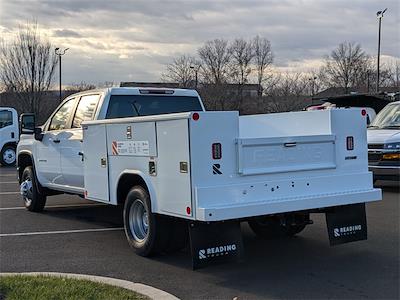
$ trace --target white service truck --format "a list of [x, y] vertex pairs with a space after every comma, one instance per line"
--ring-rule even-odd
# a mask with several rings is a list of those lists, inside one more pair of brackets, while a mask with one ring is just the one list
[[18, 118], [17, 112], [14, 108], [8, 107], [0, 107], [0, 154], [1, 152], [0, 160], [0, 164], [4, 166], [11, 166], [15, 164], [16, 160], [16, 150], [19, 137]]
[[242, 249], [240, 222], [247, 221], [257, 235], [268, 238], [279, 235], [295, 235], [312, 222], [309, 217], [311, 212], [325, 213], [331, 245], [367, 238], [365, 203], [381, 199], [381, 190], [372, 188], [372, 174], [368, 170], [365, 116], [360, 109], [314, 111], [241, 116], [235, 111], [206, 112], [197, 91], [180, 89], [128, 88], [112, 88], [84, 92], [67, 97], [42, 127], [30, 126], [35, 121], [32, 113], [21, 116], [22, 135], [17, 150], [18, 158], [17, 162], [22, 194], [27, 210], [40, 212], [45, 206], [46, 196], [61, 193], [78, 194], [86, 199], [124, 207], [124, 224], [127, 240], [137, 254], [145, 256], [182, 247], [189, 236], [194, 268], [214, 261], [239, 257]]

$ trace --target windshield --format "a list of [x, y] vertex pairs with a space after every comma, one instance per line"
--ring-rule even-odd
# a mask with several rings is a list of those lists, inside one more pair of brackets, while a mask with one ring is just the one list
[[195, 111], [203, 111], [198, 97], [184, 96], [171, 96], [149, 95], [112, 95], [110, 100], [106, 117], [107, 119], [118, 118], [164, 114]]
[[390, 104], [385, 107], [376, 117], [371, 124], [370, 128], [386, 129], [395, 128], [400, 128], [400, 103], [395, 103], [397, 104]]

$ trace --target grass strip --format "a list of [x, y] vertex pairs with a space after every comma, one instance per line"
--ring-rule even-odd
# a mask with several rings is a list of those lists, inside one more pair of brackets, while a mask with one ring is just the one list
[[40, 275], [38, 276], [16, 275], [10, 276], [0, 276], [0, 300], [51, 300], [98, 300], [120, 299], [129, 300], [150, 300], [147, 296], [142, 295], [129, 290], [101, 283], [92, 282], [92, 281]]

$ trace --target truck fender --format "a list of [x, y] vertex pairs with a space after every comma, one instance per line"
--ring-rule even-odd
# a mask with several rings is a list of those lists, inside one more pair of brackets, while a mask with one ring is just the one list
[[[117, 204], [122, 204], [125, 200], [126, 196], [129, 191], [129, 189], [135, 185], [141, 185], [146, 188], [149, 193], [151, 202], [151, 209], [153, 213], [158, 213], [158, 205], [156, 193], [153, 185], [149, 176], [138, 170], [133, 170], [127, 169], [123, 171], [118, 177], [116, 186], [114, 194]], [[124, 178], [131, 178], [135, 177], [134, 181], [129, 180], [129, 185], [126, 184]]]

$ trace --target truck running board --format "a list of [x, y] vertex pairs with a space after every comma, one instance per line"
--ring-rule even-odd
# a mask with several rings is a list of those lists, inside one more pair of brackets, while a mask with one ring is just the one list
[[208, 223], [198, 222], [189, 224], [190, 245], [192, 257], [192, 264], [193, 270], [213, 264], [240, 259], [243, 255], [243, 246], [240, 222], [234, 221], [228, 222], [220, 222]]

